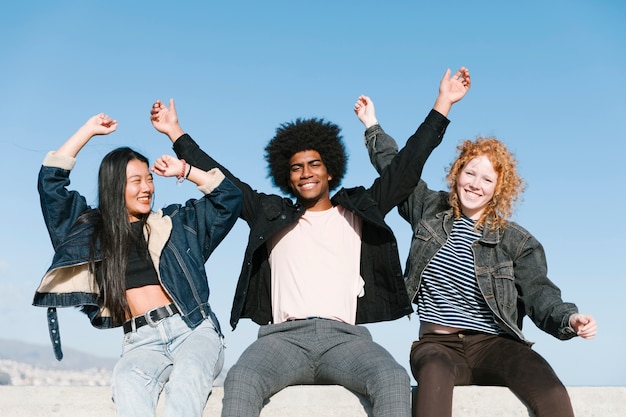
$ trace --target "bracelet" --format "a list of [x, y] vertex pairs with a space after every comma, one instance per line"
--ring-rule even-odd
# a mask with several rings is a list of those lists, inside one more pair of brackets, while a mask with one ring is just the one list
[[183, 159], [179, 160], [182, 162], [181, 172], [177, 177], [177, 183], [180, 184], [186, 179], [185, 175], [186, 169], [186, 161]]
[[188, 179], [189, 176], [192, 168], [192, 165], [190, 164], [188, 164], [189, 167], [187, 173], [184, 177], [184, 179]]

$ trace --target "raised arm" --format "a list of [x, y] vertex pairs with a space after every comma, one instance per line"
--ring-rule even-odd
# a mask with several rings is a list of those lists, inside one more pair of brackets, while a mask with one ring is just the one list
[[242, 191], [243, 195], [243, 206], [240, 217], [249, 222], [253, 218], [258, 208], [258, 193], [254, 190], [246, 183], [240, 180], [235, 176], [225, 167], [219, 163], [199, 147], [197, 143], [180, 127], [173, 99], [170, 99], [169, 108], [158, 100], [153, 104], [151, 111], [151, 121], [156, 130], [167, 135], [174, 145], [173, 147], [178, 157], [182, 159], [193, 166], [192, 172], [195, 172], [197, 168], [204, 171], [209, 171], [214, 168], [218, 168], [234, 185]]
[[469, 72], [467, 68], [461, 67], [454, 75], [450, 76], [451, 71], [448, 69], [440, 82], [439, 89], [439, 93], [435, 102], [433, 109], [447, 117], [453, 104], [461, 100], [465, 95], [471, 86], [471, 80]]
[[151, 122], [156, 130], [167, 135], [173, 144], [178, 138], [185, 133], [179, 124], [178, 118], [173, 97], [169, 102], [169, 108], [166, 106], [159, 100], [154, 103], [151, 110]]
[[169, 100], [169, 108], [159, 100], [154, 103], [151, 109], [151, 122], [156, 130], [167, 135], [170, 140], [174, 145], [174, 149], [178, 157], [185, 160], [194, 167], [204, 171], [208, 171], [214, 168], [218, 168], [237, 185], [246, 185], [235, 177], [224, 167], [202, 150], [180, 126], [173, 98]]
[[396, 141], [383, 130], [380, 126], [377, 120], [373, 101], [368, 96], [360, 95], [354, 106], [354, 112], [366, 128], [365, 135], [365, 144], [368, 150], [370, 160], [378, 173], [380, 175], [384, 168], [389, 165], [399, 150]]
[[[354, 107], [354, 112], [366, 128], [365, 137], [365, 143], [367, 147], [371, 162], [379, 174], [391, 161], [398, 152], [398, 146], [395, 140], [381, 129], [372, 129], [373, 126], [378, 125], [373, 101], [367, 96], [361, 95], [357, 100]], [[433, 106], [434, 110], [447, 117], [453, 104], [461, 100], [467, 92], [471, 86], [471, 80], [469, 72], [466, 67], [462, 67], [452, 76], [450, 76], [450, 69], [447, 70], [440, 82], [439, 89], [439, 93]]]
[[367, 129], [379, 123], [378, 122], [376, 116], [374, 104], [372, 100], [368, 96], [362, 95], [358, 97], [358, 98], [354, 106], [354, 111], [358, 118], [364, 125], [366, 129]]
[[228, 180], [220, 170], [216, 168], [208, 172], [192, 166], [181, 160], [169, 155], [164, 155], [156, 159], [151, 171], [161, 176], [189, 180], [197, 185], [199, 190], [206, 194], [202, 200], [189, 199], [181, 208], [179, 212], [185, 222], [193, 221], [196, 228], [196, 237], [200, 246], [203, 250], [203, 260], [207, 260], [212, 252], [224, 238], [235, 223], [240, 214], [242, 202], [242, 193], [232, 182]]
[[104, 113], [100, 113], [100, 114], [93, 116], [70, 137], [55, 153], [58, 156], [67, 156], [75, 158], [80, 151], [92, 137], [99, 135], [107, 135], [115, 131], [117, 127], [117, 121], [112, 119]]
[[[369, 151], [374, 145], [367, 143], [369, 137], [376, 141], [378, 136], [384, 139], [388, 147], [374, 156], [384, 159], [380, 161], [374, 160], [374, 166], [379, 170], [380, 176], [371, 187], [371, 194], [378, 203], [382, 213], [386, 213], [407, 198], [419, 182], [424, 165], [430, 154], [441, 141], [448, 123], [447, 115], [453, 105], [464, 97], [471, 85], [469, 71], [463, 66], [451, 78], [449, 68], [445, 73], [439, 85], [439, 93], [432, 110], [425, 120], [407, 142], [405, 146], [395, 157], [391, 157], [397, 148], [394, 139], [385, 134], [378, 124], [371, 125], [376, 119], [373, 104], [370, 99], [364, 96], [358, 100], [355, 109], [356, 114], [366, 127], [366, 142]], [[370, 158], [374, 157], [370, 151]]]
[[75, 164], [77, 155], [89, 140], [97, 135], [106, 135], [114, 131], [118, 123], [103, 113], [90, 117], [69, 139], [55, 151], [49, 152], [45, 157], [38, 176], [38, 189], [43, 217], [54, 248], [58, 247], [70, 231], [73, 224], [82, 213], [89, 209], [86, 199], [77, 192], [68, 190], [70, 182], [69, 175]]

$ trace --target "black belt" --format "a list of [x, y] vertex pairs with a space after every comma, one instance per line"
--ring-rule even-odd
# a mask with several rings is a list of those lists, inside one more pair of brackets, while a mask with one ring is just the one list
[[123, 323], [123, 327], [124, 333], [128, 333], [134, 331], [139, 328], [146, 325], [156, 326], [161, 321], [164, 319], [179, 313], [179, 311], [173, 302], [171, 304], [163, 306], [147, 311], [144, 315], [135, 317]]

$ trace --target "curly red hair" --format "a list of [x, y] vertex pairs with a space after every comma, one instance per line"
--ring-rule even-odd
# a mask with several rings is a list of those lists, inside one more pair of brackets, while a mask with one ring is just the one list
[[450, 204], [453, 209], [455, 218], [459, 218], [462, 212], [456, 186], [458, 178], [463, 167], [470, 161], [479, 156], [484, 156], [488, 158], [498, 176], [494, 196], [477, 222], [477, 228], [484, 226], [488, 218], [493, 228], [502, 227], [513, 212], [514, 206], [524, 189], [524, 182], [517, 172], [517, 162], [514, 156], [501, 141], [493, 137], [477, 137], [475, 141], [465, 140], [457, 147], [459, 155], [449, 168], [446, 180], [450, 189]]

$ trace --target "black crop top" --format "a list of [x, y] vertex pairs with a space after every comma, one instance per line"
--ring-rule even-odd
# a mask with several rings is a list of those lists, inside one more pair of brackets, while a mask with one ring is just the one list
[[130, 250], [128, 256], [128, 261], [126, 275], [126, 289], [136, 288], [148, 285], [160, 285], [157, 274], [151, 259], [148, 254], [146, 241], [143, 237], [142, 223], [138, 221], [130, 224], [136, 237], [137, 235], [136, 243], [131, 244]]

